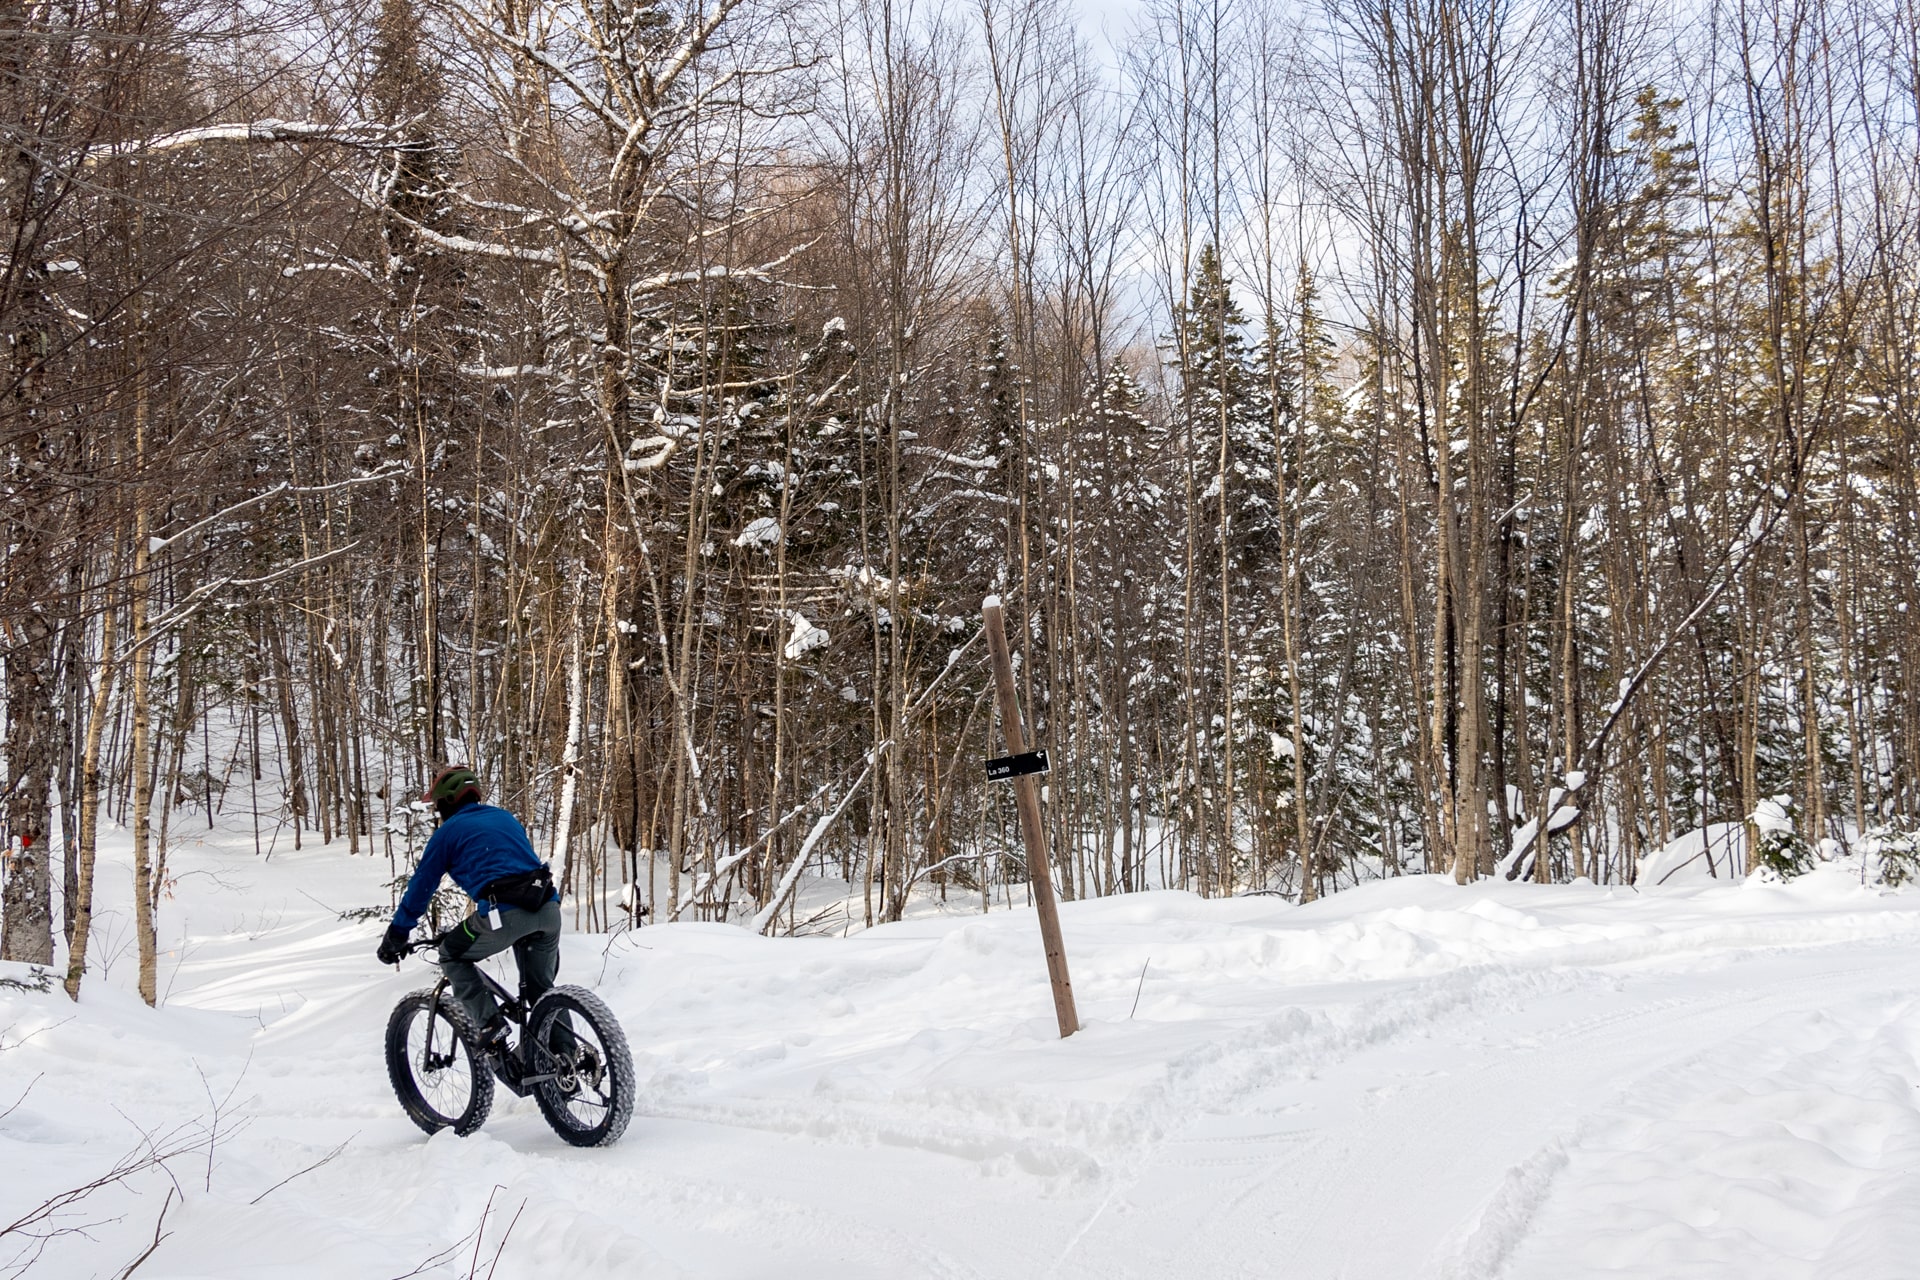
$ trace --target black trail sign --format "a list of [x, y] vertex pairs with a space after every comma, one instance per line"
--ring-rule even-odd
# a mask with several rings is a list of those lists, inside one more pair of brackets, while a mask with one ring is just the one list
[[1019, 777], [1049, 773], [1050, 769], [1046, 752], [1042, 749], [990, 759], [986, 763], [986, 775], [989, 780], [1010, 780]]

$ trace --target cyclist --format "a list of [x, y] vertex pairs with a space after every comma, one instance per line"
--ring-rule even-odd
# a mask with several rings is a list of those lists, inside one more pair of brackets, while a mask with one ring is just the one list
[[474, 900], [474, 911], [439, 942], [439, 956], [453, 993], [466, 1010], [486, 1052], [497, 1054], [508, 1040], [508, 1023], [492, 994], [481, 981], [476, 963], [512, 947], [519, 972], [522, 992], [528, 1007], [554, 985], [558, 969], [561, 911], [549, 868], [538, 858], [521, 823], [505, 810], [483, 802], [480, 779], [466, 766], [442, 768], [422, 798], [435, 806], [440, 818], [376, 953], [383, 964], [395, 964], [406, 954], [409, 936], [447, 874]]

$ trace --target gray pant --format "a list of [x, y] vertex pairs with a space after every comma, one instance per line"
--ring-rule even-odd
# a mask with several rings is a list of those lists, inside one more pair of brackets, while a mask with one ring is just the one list
[[442, 969], [477, 1029], [484, 1026], [499, 1010], [493, 993], [483, 984], [476, 963], [512, 947], [520, 975], [520, 991], [528, 1007], [554, 985], [559, 966], [560, 903], [551, 901], [538, 911], [500, 908], [501, 927], [492, 929], [486, 916], [475, 913], [453, 930], [439, 946]]

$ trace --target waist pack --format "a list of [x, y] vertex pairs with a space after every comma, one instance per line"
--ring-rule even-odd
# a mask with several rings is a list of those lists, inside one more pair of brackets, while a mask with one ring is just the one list
[[543, 907], [554, 897], [554, 886], [550, 867], [544, 863], [535, 870], [501, 877], [487, 884], [481, 891], [480, 898], [497, 905], [535, 912]]

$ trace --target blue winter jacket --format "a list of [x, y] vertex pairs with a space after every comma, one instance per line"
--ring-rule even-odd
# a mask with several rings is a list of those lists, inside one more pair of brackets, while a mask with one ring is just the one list
[[427, 844], [392, 921], [396, 927], [411, 932], [428, 907], [443, 877], [449, 875], [484, 913], [493, 905], [481, 898], [481, 891], [498, 878], [536, 870], [541, 864], [522, 825], [512, 814], [500, 808], [479, 802], [467, 804], [443, 820]]

